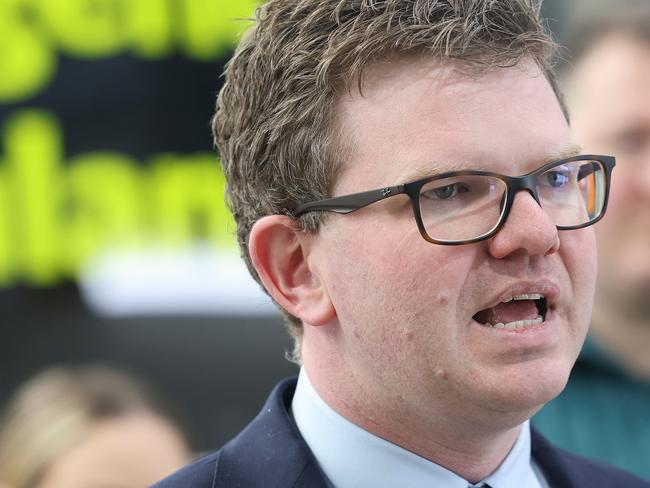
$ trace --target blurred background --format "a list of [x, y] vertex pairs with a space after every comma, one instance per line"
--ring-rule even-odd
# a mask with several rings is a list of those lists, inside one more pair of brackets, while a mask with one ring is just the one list
[[[169, 402], [194, 452], [215, 449], [240, 430], [257, 412], [274, 383], [297, 372], [297, 367], [283, 358], [291, 346], [278, 313], [248, 275], [239, 258], [233, 235], [234, 225], [223, 202], [224, 183], [212, 145], [209, 123], [223, 68], [257, 3], [253, 0], [0, 0], [0, 407], [31, 377], [51, 366], [71, 366], [98, 363], [135, 375]], [[608, 2], [595, 0], [545, 0], [542, 9], [550, 27], [561, 40], [571, 19], [595, 12]]]
[[209, 123], [223, 67], [257, 3], [253, 0], [47, 0], [0, 0], [0, 395], [0, 406], [22, 382], [48, 366], [94, 362], [115, 366], [140, 376], [171, 401], [188, 421], [192, 446], [200, 451], [220, 445], [254, 416], [272, 386], [280, 379], [297, 371], [283, 356], [290, 346], [278, 314], [244, 269], [233, 236], [234, 226], [222, 199], [224, 183], [212, 145]]

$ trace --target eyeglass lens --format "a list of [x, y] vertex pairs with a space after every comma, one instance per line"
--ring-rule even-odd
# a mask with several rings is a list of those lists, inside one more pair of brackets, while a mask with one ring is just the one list
[[[427, 234], [433, 239], [441, 241], [459, 241], [475, 239], [489, 233], [499, 224], [506, 207], [507, 189], [506, 182], [497, 177], [482, 175], [462, 175], [430, 181], [422, 187], [419, 197], [420, 214]], [[549, 169], [536, 177], [538, 196], [542, 207], [558, 227], [567, 227], [582, 225], [598, 218], [604, 206], [606, 189], [605, 169], [600, 162], [591, 160], [579, 160], [560, 164]]]

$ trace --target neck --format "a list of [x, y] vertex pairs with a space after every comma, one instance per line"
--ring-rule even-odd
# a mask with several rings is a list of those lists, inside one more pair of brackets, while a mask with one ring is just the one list
[[508, 430], [478, 433], [478, 430], [469, 435], [463, 435], [461, 429], [450, 432], [451, 422], [443, 429], [409, 423], [401, 421], [398, 426], [387, 421], [380, 425], [364, 416], [358, 415], [350, 420], [376, 435], [419, 455], [455, 473], [471, 483], [477, 483], [492, 474], [504, 460], [514, 445], [520, 432], [520, 426]]
[[462, 410], [456, 405], [444, 408], [434, 402], [425, 409], [411, 409], [398, 397], [380, 400], [380, 395], [363, 387], [363, 383], [333, 365], [327, 366], [313, 364], [307, 351], [303, 350], [304, 366], [314, 388], [325, 402], [338, 413], [363, 429], [441, 466], [455, 473], [471, 483], [476, 483], [492, 474], [500, 465], [514, 445], [520, 432], [521, 424], [527, 417], [514, 419], [510, 425], [503, 426], [503, 413], [492, 412], [483, 416], [475, 416], [466, 408]]

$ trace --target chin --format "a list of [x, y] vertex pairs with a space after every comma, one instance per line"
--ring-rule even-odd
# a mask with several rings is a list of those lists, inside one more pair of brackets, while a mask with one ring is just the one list
[[524, 367], [506, 376], [508, 379], [494, 382], [492, 391], [486, 392], [486, 397], [490, 397], [496, 410], [504, 412], [521, 413], [527, 418], [531, 416], [547, 403], [559, 395], [566, 386], [572, 365], [547, 363], [543, 366], [529, 369]]

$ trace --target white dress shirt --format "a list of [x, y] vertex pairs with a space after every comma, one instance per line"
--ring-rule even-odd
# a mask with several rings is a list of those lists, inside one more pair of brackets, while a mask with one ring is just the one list
[[467, 488], [488, 483], [491, 488], [549, 488], [543, 476], [531, 457], [531, 442], [529, 420], [523, 424], [517, 441], [497, 470], [480, 483], [473, 485], [451, 471], [416, 454], [377, 436], [352, 423], [329, 407], [316, 392], [303, 368], [300, 373], [296, 390], [292, 403], [292, 411], [298, 428], [327, 478], [330, 488], [394, 488], [398, 487], [419, 488]]

